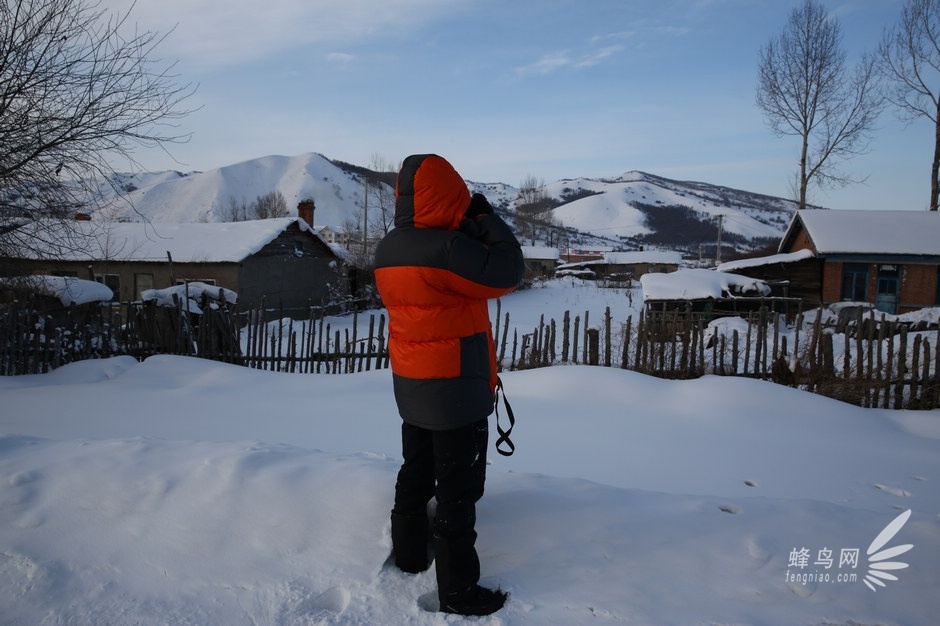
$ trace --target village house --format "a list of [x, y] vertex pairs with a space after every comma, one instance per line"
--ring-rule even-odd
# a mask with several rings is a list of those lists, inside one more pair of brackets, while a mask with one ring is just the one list
[[345, 248], [348, 248], [350, 241], [350, 237], [348, 233], [333, 228], [329, 226], [321, 226], [315, 228], [315, 232], [329, 244]]
[[772, 255], [726, 262], [716, 266], [718, 271], [743, 275], [762, 280], [769, 286], [773, 297], [798, 299], [806, 309], [817, 308], [821, 305], [821, 281], [823, 260], [817, 257], [811, 249], [802, 249], [794, 252], [776, 254]]
[[570, 275], [593, 279], [598, 279], [623, 282], [637, 279], [648, 273], [668, 273], [677, 271], [682, 259], [680, 252], [656, 250], [642, 251], [616, 252], [611, 251], [603, 253], [600, 258], [583, 260], [560, 265], [557, 270], [559, 275]]
[[764, 279], [790, 296], [801, 298], [807, 306], [827, 306], [840, 302], [866, 302], [883, 312], [897, 314], [940, 305], [940, 213], [924, 211], [877, 211], [807, 209], [796, 212], [778, 248], [779, 254], [761, 259], [723, 264], [719, 269]]
[[526, 246], [521, 246], [526, 267], [525, 278], [528, 279], [553, 276], [560, 257], [559, 249], [552, 247]]
[[[38, 274], [56, 276], [70, 276], [93, 280], [105, 284], [113, 291], [115, 301], [139, 300], [143, 291], [194, 282], [223, 287], [236, 293], [241, 309], [258, 307], [264, 301], [271, 315], [292, 314], [346, 298], [349, 293], [346, 266], [339, 254], [311, 229], [305, 220], [294, 217], [243, 222], [174, 224], [154, 223], [104, 223], [85, 221], [54, 225], [25, 224], [18, 232], [22, 239], [29, 240], [31, 228], [41, 232], [48, 240], [69, 243], [50, 253], [25, 248], [17, 255], [0, 259], [0, 273], [7, 276]], [[49, 228], [62, 228], [59, 237]]]

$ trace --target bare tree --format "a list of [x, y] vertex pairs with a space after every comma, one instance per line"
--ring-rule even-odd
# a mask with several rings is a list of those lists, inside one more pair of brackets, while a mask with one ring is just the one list
[[545, 187], [544, 179], [537, 179], [534, 175], [529, 174], [523, 180], [520, 186], [519, 193], [515, 207], [517, 212], [532, 214], [540, 214], [551, 208], [550, 205], [551, 199]]
[[[86, 211], [99, 193], [98, 184], [109, 179], [115, 160], [137, 166], [133, 152], [140, 147], [166, 147], [185, 140], [189, 137], [178, 133], [176, 122], [190, 111], [180, 108], [195, 88], [178, 85], [171, 66], [161, 66], [154, 59], [155, 50], [165, 37], [149, 31], [139, 32], [129, 20], [129, 13], [108, 13], [94, 0], [6, 0], [0, 7], [0, 203], [5, 209], [4, 216], [32, 220], [42, 217], [66, 217], [80, 209]], [[0, 234], [0, 250], [8, 238]]]
[[286, 200], [280, 191], [275, 191], [264, 195], [258, 196], [252, 204], [250, 212], [255, 219], [268, 219], [285, 217], [289, 216]]
[[223, 222], [238, 222], [249, 220], [250, 208], [244, 200], [239, 201], [235, 197], [230, 195], [226, 201], [214, 203], [213, 213], [217, 220]]
[[516, 222], [520, 238], [529, 239], [533, 246], [541, 236], [547, 236], [557, 224], [552, 214], [552, 199], [545, 187], [544, 180], [528, 174], [521, 183], [515, 205]]
[[940, 198], [940, 0], [908, 0], [902, 11], [901, 17], [897, 25], [885, 33], [878, 52], [880, 70], [888, 83], [886, 92], [888, 101], [896, 107], [902, 120], [911, 122], [919, 118], [929, 119], [934, 125], [934, 149], [931, 173], [930, 211], [937, 211]]
[[838, 163], [867, 151], [871, 131], [881, 109], [882, 99], [877, 88], [875, 58], [865, 54], [852, 73], [846, 73], [846, 55], [842, 48], [841, 27], [836, 19], [828, 15], [823, 7], [813, 0], [806, 0], [793, 10], [783, 31], [760, 51], [759, 78], [756, 101], [765, 114], [772, 129], [778, 136], [793, 135], [801, 139], [799, 167], [798, 200], [800, 208], [806, 208], [808, 187], [812, 182], [822, 187], [847, 185], [858, 181], [836, 169]]
[[285, 217], [290, 215], [285, 198], [280, 191], [274, 191], [266, 194], [257, 196], [250, 204], [243, 199], [239, 200], [230, 195], [224, 202], [215, 202], [212, 212], [218, 221], [227, 222], [237, 222]]
[[387, 160], [377, 153], [373, 153], [370, 164], [371, 174], [366, 175], [364, 184], [366, 185], [365, 202], [368, 208], [369, 232], [380, 238], [390, 231], [394, 221], [395, 199], [395, 191], [394, 187], [397, 176], [398, 167], [391, 161]]

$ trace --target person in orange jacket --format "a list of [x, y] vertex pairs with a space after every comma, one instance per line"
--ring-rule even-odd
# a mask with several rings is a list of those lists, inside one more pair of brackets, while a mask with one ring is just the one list
[[375, 256], [376, 286], [389, 315], [389, 347], [395, 399], [402, 421], [402, 465], [398, 473], [391, 519], [394, 563], [402, 570], [415, 573], [428, 569], [428, 504], [433, 496], [436, 501], [432, 538], [441, 611], [469, 615], [489, 615], [504, 606], [507, 593], [479, 586], [480, 564], [475, 545], [476, 504], [484, 492], [488, 419], [495, 407], [497, 378], [496, 357], [487, 301], [513, 291], [521, 282], [525, 268], [520, 243], [482, 194], [470, 194], [465, 182], [447, 160], [433, 153], [407, 156], [399, 172], [396, 187], [395, 226], [378, 245]]

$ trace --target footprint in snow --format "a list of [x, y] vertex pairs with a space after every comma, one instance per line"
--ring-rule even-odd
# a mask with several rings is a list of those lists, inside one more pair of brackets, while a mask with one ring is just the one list
[[350, 602], [351, 596], [350, 592], [344, 588], [340, 587], [332, 587], [317, 596], [306, 601], [301, 608], [301, 612], [309, 616], [319, 616], [324, 618], [331, 614], [341, 614], [346, 610]]
[[875, 483], [874, 487], [887, 493], [900, 497], [909, 497], [913, 494], [906, 490], [898, 488], [894, 488], [886, 486], [881, 484]]

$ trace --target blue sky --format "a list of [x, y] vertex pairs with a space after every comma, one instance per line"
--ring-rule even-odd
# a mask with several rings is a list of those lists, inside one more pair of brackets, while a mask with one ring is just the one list
[[[160, 58], [176, 61], [181, 80], [200, 84], [189, 104], [201, 108], [183, 120], [179, 131], [193, 133], [189, 143], [171, 148], [173, 159], [159, 150], [139, 151], [138, 160], [149, 169], [205, 170], [267, 155], [319, 152], [331, 158], [368, 166], [375, 156], [395, 164], [410, 153], [436, 152], [450, 159], [466, 179], [517, 185], [528, 175], [548, 182], [572, 177], [609, 178], [634, 169], [790, 198], [798, 155], [798, 138], [774, 136], [754, 102], [759, 49], [781, 30], [797, 0], [267, 0], [139, 0], [131, 16], [141, 29], [173, 31], [158, 49]], [[904, 125], [889, 108], [881, 117], [868, 154], [844, 164], [843, 170], [868, 182], [839, 190], [814, 191], [810, 201], [832, 208], [925, 210], [928, 202], [933, 130], [929, 120]], [[823, 5], [840, 20], [849, 61], [876, 47], [884, 28], [896, 22], [904, 0], [823, 0]], [[131, 0], [105, 0], [104, 7], [124, 10]]]

